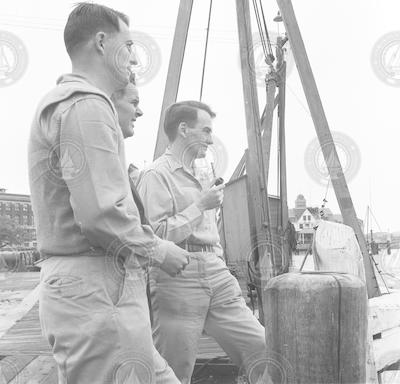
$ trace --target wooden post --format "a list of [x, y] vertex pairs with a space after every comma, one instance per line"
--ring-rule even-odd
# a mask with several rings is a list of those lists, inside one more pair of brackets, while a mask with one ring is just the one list
[[308, 104], [313, 120], [316, 131], [329, 172], [338, 203], [345, 223], [353, 228], [357, 238], [363, 255], [368, 295], [370, 298], [381, 295], [378, 284], [368, 252], [364, 235], [360, 227], [344, 175], [328, 124], [312, 71], [294, 12], [292, 4], [290, 0], [277, 0], [289, 39]]
[[[267, 181], [264, 177], [264, 159], [261, 141], [261, 128], [256, 81], [254, 71], [254, 53], [252, 50], [252, 37], [250, 19], [249, 0], [236, 0], [237, 15], [242, 75], [242, 81], [244, 97], [248, 146], [246, 165], [248, 187], [250, 230], [252, 236], [253, 250], [250, 251], [258, 254], [258, 266], [268, 265], [265, 259], [268, 255], [272, 255], [272, 245], [267, 235], [267, 230], [269, 225], [268, 218], [269, 211], [268, 206]], [[272, 271], [268, 270], [261, 270], [260, 281], [261, 285], [258, 289], [260, 316], [260, 321], [264, 324], [264, 315], [262, 310], [261, 295], [261, 291]]]
[[[268, 188], [270, 158], [274, 111], [276, 106], [275, 101], [275, 96], [277, 85], [276, 73], [268, 74], [266, 85], [266, 105], [261, 122], [261, 140], [263, 163], [264, 181], [266, 185], [266, 191]], [[266, 212], [267, 216], [266, 219], [268, 226], [266, 227], [267, 233], [271, 243], [270, 251], [271, 262], [272, 260], [273, 275], [276, 276], [281, 263], [280, 257], [275, 252], [278, 246], [276, 240], [273, 236], [270, 223], [271, 221], [270, 209], [268, 205], [268, 196], [266, 196], [267, 200]]]
[[174, 37], [170, 59], [161, 113], [157, 138], [153, 160], [159, 157], [165, 150], [168, 144], [168, 140], [164, 132], [163, 126], [164, 122], [164, 113], [166, 108], [175, 102], [177, 97], [186, 43], [192, 10], [193, 0], [181, 0], [176, 24]]
[[264, 177], [268, 182], [269, 170], [270, 158], [271, 146], [272, 134], [273, 122], [273, 118], [275, 106], [275, 95], [276, 91], [277, 83], [275, 76], [271, 76], [267, 79], [266, 102], [266, 106], [261, 123], [262, 144], [264, 159]]
[[251, 43], [252, 39], [250, 22], [249, 5], [248, 0], [236, 0], [237, 16], [239, 39], [242, 74], [242, 81], [244, 96], [248, 147], [246, 163], [246, 169], [248, 178], [249, 190], [249, 195], [252, 202], [250, 215], [251, 213], [252, 236], [256, 236], [259, 242], [266, 239], [262, 235], [265, 231], [261, 230], [265, 217], [265, 212], [264, 203], [266, 199], [266, 187], [263, 179], [262, 166], [261, 129], [259, 116], [258, 97], [255, 79], [255, 75], [251, 69], [254, 68], [254, 57], [251, 53], [252, 48]]
[[283, 66], [279, 74], [280, 78], [279, 85], [279, 90], [278, 97], [279, 95], [278, 113], [279, 135], [279, 170], [280, 192], [281, 222], [284, 235], [282, 241], [282, 266], [290, 266], [292, 261], [291, 258], [291, 253], [288, 241], [289, 240], [286, 231], [289, 221], [287, 198], [287, 184], [286, 161], [285, 123], [285, 97], [286, 75], [286, 62], [283, 62]]

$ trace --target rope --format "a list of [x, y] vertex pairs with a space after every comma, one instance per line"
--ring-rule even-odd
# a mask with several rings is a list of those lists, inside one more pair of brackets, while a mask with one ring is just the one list
[[299, 270], [302, 271], [303, 268], [305, 264], [306, 260], [310, 253], [310, 251], [312, 247], [312, 243], [311, 243], [306, 253], [305, 257], [304, 257], [301, 265]]
[[379, 224], [376, 219], [374, 214], [373, 213], [371, 208], [369, 208], [369, 210], [371, 214], [375, 221], [375, 222], [377, 225], [380, 231], [383, 232]]
[[256, 286], [253, 279], [253, 272], [254, 274], [252, 267], [249, 260], [248, 262], [247, 260], [247, 269], [248, 279], [247, 286], [248, 294], [250, 298], [250, 301], [252, 309], [253, 315], [255, 314], [255, 307], [253, 295], [253, 287], [255, 290]]
[[263, 1], [259, 0], [260, 1], [260, 5], [263, 21], [265, 33], [267, 41], [269, 53], [271, 61], [275, 61], [273, 60], [275, 59], [273, 54], [272, 47], [268, 31], [267, 26], [265, 20], [264, 12], [262, 2]]
[[210, 28], [211, 13], [212, 9], [213, 0], [210, 0], [209, 13], [208, 18], [207, 29], [205, 46], [203, 63], [202, 74], [201, 82], [200, 93], [199, 101], [203, 100], [202, 99], [203, 88], [204, 82], [205, 68], [207, 55], [208, 49], [209, 34]]
[[263, 30], [262, 31], [262, 26], [259, 13], [257, 3], [256, 5], [256, 0], [253, 0], [253, 6], [255, 14], [261, 42], [264, 54], [265, 61], [267, 62], [268, 55], [267, 48], [265, 42]]
[[328, 181], [325, 194], [324, 199], [325, 201], [328, 193], [331, 180], [329, 177]]
[[326, 200], [328, 192], [330, 183], [330, 179], [329, 177], [328, 182], [326, 189], [325, 195], [323, 199], [323, 203], [322, 204], [319, 212], [321, 220], [322, 219], [324, 219], [325, 215], [325, 206], [328, 201], [327, 202], [327, 198]]
[[367, 206], [366, 214], [365, 217], [364, 222], [366, 222], [366, 237], [367, 245], [369, 245], [369, 236], [368, 238], [369, 234], [369, 206]]
[[299, 104], [310, 117], [312, 117], [310, 112], [309, 110], [304, 104], [301, 100], [299, 96], [295, 93], [288, 83], [286, 83], [286, 85], [289, 90], [293, 95], [295, 97]]
[[[262, 2], [263, 1], [259, 0], [259, 7], [257, 3], [257, 0], [253, 0], [253, 6], [256, 18], [257, 24], [258, 29], [263, 50], [264, 54], [264, 59], [267, 64], [272, 66], [272, 64], [275, 59], [272, 48], [272, 46], [269, 35], [268, 30], [266, 23], [265, 18]], [[261, 15], [259, 14], [261, 9]]]

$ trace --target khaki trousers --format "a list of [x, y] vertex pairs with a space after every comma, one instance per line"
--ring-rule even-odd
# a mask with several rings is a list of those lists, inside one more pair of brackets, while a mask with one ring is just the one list
[[182, 273], [176, 277], [172, 278], [158, 268], [152, 268], [150, 275], [151, 294], [153, 314], [153, 336], [156, 347], [174, 371], [179, 380], [185, 384], [190, 383], [198, 350], [198, 343], [203, 330], [214, 338], [240, 369], [241, 373], [250, 376], [261, 377], [264, 371], [265, 365], [266, 348], [264, 327], [257, 320], [245, 303], [239, 284], [235, 277], [231, 274], [224, 261], [213, 253], [203, 253], [197, 252], [192, 254], [191, 261]]
[[114, 261], [104, 255], [50, 257], [44, 262], [41, 271], [41, 283], [39, 303], [39, 312], [42, 331], [51, 346], [58, 368], [59, 384], [100, 384], [104, 383], [165, 384], [180, 383], [171, 369], [153, 346], [146, 290], [145, 272], [138, 268], [126, 268], [121, 262], [116, 265]]

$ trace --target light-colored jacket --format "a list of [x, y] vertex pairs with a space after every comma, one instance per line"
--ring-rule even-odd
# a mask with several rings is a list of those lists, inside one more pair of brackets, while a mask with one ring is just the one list
[[37, 230], [38, 247], [43, 257], [80, 254], [94, 252], [128, 255], [134, 253], [139, 256], [141, 265], [146, 265], [151, 257], [158, 263], [162, 262], [164, 256], [158, 250], [161, 240], [156, 237], [149, 226], [141, 225], [138, 210], [133, 200], [130, 189], [125, 158], [123, 137], [114, 107], [108, 96], [92, 85], [84, 77], [71, 74], [60, 77], [56, 87], [43, 98], [38, 107], [32, 125], [28, 153], [30, 187], [32, 204]]

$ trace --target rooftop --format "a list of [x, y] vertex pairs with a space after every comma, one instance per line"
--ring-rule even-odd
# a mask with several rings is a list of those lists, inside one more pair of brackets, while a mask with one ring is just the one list
[[22, 194], [16, 194], [12, 193], [0, 192], [0, 201], [5, 201], [26, 202], [30, 202], [30, 195]]

